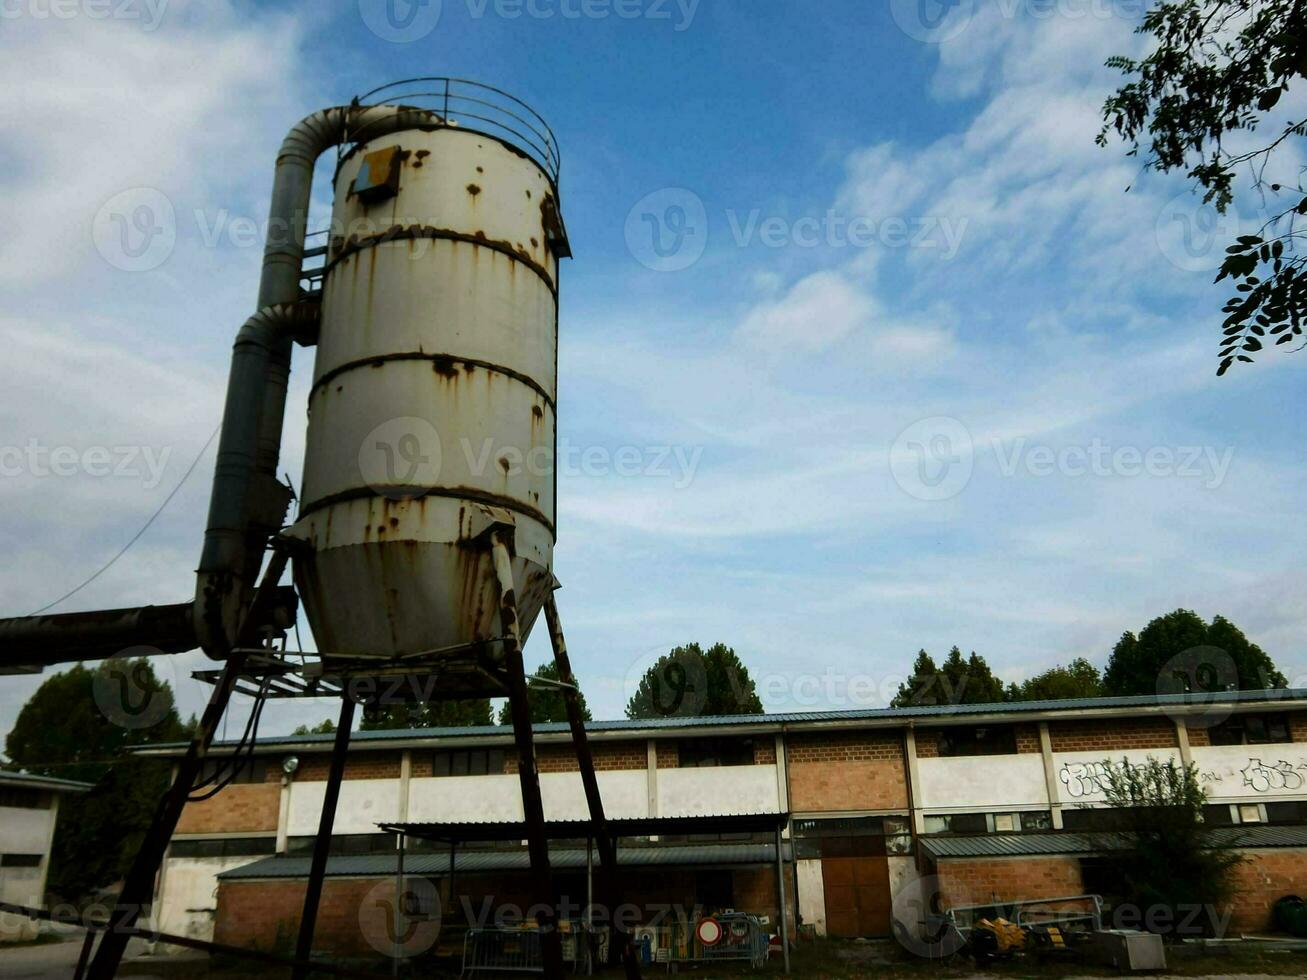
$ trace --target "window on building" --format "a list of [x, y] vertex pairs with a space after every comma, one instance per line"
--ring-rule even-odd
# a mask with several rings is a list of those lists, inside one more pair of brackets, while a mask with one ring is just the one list
[[1020, 824], [1019, 829], [1023, 832], [1039, 832], [1052, 830], [1052, 816], [1050, 811], [1026, 811], [1019, 814]]
[[1242, 804], [1237, 807], [1238, 816], [1240, 824], [1245, 824], [1266, 823], [1266, 818], [1263, 808], [1258, 804]]
[[679, 742], [679, 767], [686, 768], [754, 765], [754, 743], [752, 738], [730, 737], [689, 739]]
[[1214, 827], [1231, 826], [1235, 822], [1231, 807], [1227, 804], [1213, 804], [1204, 806], [1203, 811], [1203, 821], [1206, 826]]
[[930, 815], [925, 817], [925, 831], [929, 834], [984, 834], [990, 829], [986, 814], [981, 813]]
[[11, 868], [32, 868], [39, 867], [43, 857], [38, 854], [5, 854], [0, 856], [0, 867]]
[[1121, 814], [1112, 808], [1084, 807], [1070, 807], [1063, 810], [1063, 825], [1065, 830], [1077, 832], [1094, 832], [1119, 830], [1121, 826]]
[[505, 754], [503, 750], [491, 749], [472, 749], [470, 750], [441, 750], [434, 753], [432, 767], [432, 775], [439, 777], [501, 775], [504, 771]]
[[1236, 715], [1221, 724], [1212, 726], [1209, 730], [1211, 744], [1220, 746], [1229, 745], [1254, 745], [1288, 743], [1292, 741], [1288, 718], [1284, 715]]
[[[391, 834], [378, 833], [366, 834], [332, 835], [329, 852], [333, 856], [357, 856], [384, 853], [393, 854], [397, 848], [395, 836]], [[290, 855], [300, 856], [311, 854], [316, 840], [314, 836], [289, 837], [287, 850]]]
[[938, 754], [943, 757], [1000, 755], [1017, 753], [1016, 735], [1015, 726], [986, 726], [973, 728], [963, 727], [942, 729], [938, 741]]
[[1307, 802], [1297, 801], [1287, 801], [1283, 802], [1268, 802], [1263, 805], [1266, 812], [1266, 822], [1275, 824], [1298, 823], [1307, 822]]
[[26, 809], [50, 809], [53, 802], [53, 794], [48, 792], [24, 787], [10, 787], [0, 786], [0, 807], [6, 807]]
[[996, 833], [1001, 834], [1051, 830], [1051, 814], [1047, 811], [1012, 812], [930, 815], [925, 818], [925, 833], [974, 834]]
[[906, 817], [865, 816], [867, 817], [845, 817], [806, 819], [795, 820], [795, 835], [799, 837], [864, 836], [878, 836], [908, 832]]
[[[201, 780], [210, 789], [219, 784], [258, 784], [266, 782], [270, 769], [275, 767], [275, 763], [267, 757], [244, 758], [238, 761], [229, 756], [206, 759], [202, 765]], [[233, 765], [240, 765], [233, 778]]]
[[240, 838], [187, 839], [173, 841], [170, 846], [170, 856], [177, 858], [215, 858], [271, 855], [275, 853], [276, 838], [272, 837], [246, 837]]

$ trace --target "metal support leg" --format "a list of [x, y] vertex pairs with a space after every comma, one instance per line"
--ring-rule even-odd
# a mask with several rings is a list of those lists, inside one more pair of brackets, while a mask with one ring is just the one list
[[[577, 683], [566, 647], [560, 618], [554, 598], [551, 594], [547, 599], [544, 608], [570, 728], [601, 863], [601, 896], [611, 915], [616, 911], [617, 887], [616, 843], [609, 830], [588, 739]], [[613, 946], [620, 952], [628, 980], [641, 980], [639, 965], [629, 934], [618, 930], [615, 918], [613, 922]]]
[[[233, 690], [246, 663], [246, 654], [232, 654], [212, 693], [186, 754], [181, 761], [173, 784], [159, 802], [151, 825], [133, 862], [87, 975], [87, 980], [113, 980], [130, 937], [128, 932], [135, 924], [141, 911], [153, 896], [156, 876], [183, 810], [201, 769]], [[263, 611], [276, 595], [276, 589], [289, 557], [284, 549], [276, 549], [273, 553], [245, 622], [239, 642], [242, 647], [251, 642], [248, 624], [262, 622]]]
[[402, 956], [403, 912], [403, 906], [405, 863], [405, 847], [406, 837], [405, 833], [398, 833], [397, 838], [397, 864], [395, 884], [394, 918], [393, 929], [392, 976], [398, 976], [400, 960]]
[[778, 901], [784, 970], [786, 974], [790, 973], [790, 946], [787, 901], [785, 882], [783, 840], [781, 827], [777, 827], [775, 832], [776, 874]]
[[305, 895], [296, 951], [297, 964], [293, 973], [294, 980], [304, 980], [312, 970], [307, 963], [311, 956], [316, 922], [330, 846], [335, 814], [346, 761], [355, 708], [355, 703], [346, 691], [344, 695], [333, 747], [333, 751], [320, 819]]
[[543, 804], [535, 758], [532, 724], [521, 644], [510, 553], [505, 537], [496, 532], [492, 540], [494, 565], [501, 592], [500, 609], [504, 636], [505, 666], [510, 710], [519, 760], [519, 775], [535, 896], [540, 909], [541, 947], [545, 980], [564, 980], [561, 939], [557, 926]]
[[83, 980], [95, 940], [96, 934], [95, 930], [88, 927], [80, 953], [78, 962], [75, 969], [74, 980]]

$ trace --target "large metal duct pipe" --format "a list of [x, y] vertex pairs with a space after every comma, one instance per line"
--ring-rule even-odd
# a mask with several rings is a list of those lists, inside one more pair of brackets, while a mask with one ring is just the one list
[[330, 147], [361, 138], [372, 138], [403, 130], [439, 125], [443, 121], [433, 111], [395, 106], [342, 106], [318, 111], [294, 126], [284, 141], [277, 160], [258, 302], [259, 312], [241, 329], [234, 347], [204, 547], [198, 572], [194, 622], [200, 644], [209, 655], [222, 658], [232, 648], [243, 609], [247, 608], [263, 558], [263, 544], [283, 523], [290, 495], [277, 476], [293, 336], [311, 313], [302, 305], [301, 280], [312, 179], [317, 158]]

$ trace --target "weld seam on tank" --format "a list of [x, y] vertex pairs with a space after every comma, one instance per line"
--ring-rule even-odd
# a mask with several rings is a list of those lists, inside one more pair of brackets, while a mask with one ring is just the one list
[[556, 541], [555, 523], [543, 512], [513, 497], [465, 487], [399, 485], [389, 488], [382, 488], [370, 486], [346, 489], [302, 504], [297, 518], [301, 521], [314, 513], [338, 504], [374, 499], [393, 502], [417, 501], [427, 497], [461, 500], [510, 510], [536, 521], [545, 527]]
[[329, 370], [312, 385], [309, 398], [314, 397], [319, 390], [345, 374], [395, 361], [428, 361], [434, 364], [466, 365], [506, 377], [531, 389], [543, 399], [551, 410], [556, 412], [555, 400], [539, 382], [515, 369], [483, 360], [450, 354], [433, 354], [417, 351], [408, 351], [366, 357], [343, 363]]
[[344, 245], [339, 253], [327, 262], [324, 271], [324, 281], [340, 263], [361, 252], [392, 242], [427, 239], [459, 242], [491, 250], [504, 255], [530, 269], [543, 280], [556, 302], [558, 298], [558, 286], [554, 278], [545, 267], [529, 256], [518, 251], [509, 244], [467, 233], [449, 229], [426, 227], [422, 228], [399, 228], [351, 240]]

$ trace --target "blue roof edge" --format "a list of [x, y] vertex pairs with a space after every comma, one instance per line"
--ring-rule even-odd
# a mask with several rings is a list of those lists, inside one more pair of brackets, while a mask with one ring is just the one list
[[[1017, 715], [1043, 712], [1180, 707], [1258, 703], [1307, 702], [1307, 688], [1228, 691], [1218, 695], [1209, 693], [1112, 697], [954, 705], [936, 705], [902, 708], [871, 708], [758, 714], [588, 721], [586, 731], [596, 734], [607, 732], [773, 726], [870, 721], [896, 721], [993, 715]], [[511, 726], [472, 726], [468, 727], [358, 731], [351, 734], [351, 745], [403, 740], [510, 737]], [[332, 744], [335, 735], [327, 734], [269, 736], [258, 739], [259, 746]], [[570, 730], [565, 722], [534, 724], [535, 734], [567, 734]], [[136, 752], [155, 752], [184, 749], [187, 743], [161, 743], [136, 747]], [[219, 748], [238, 744], [231, 740], [213, 743]]]

